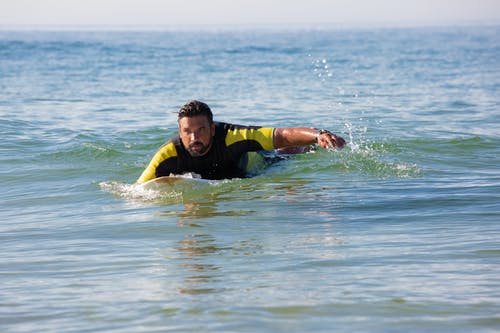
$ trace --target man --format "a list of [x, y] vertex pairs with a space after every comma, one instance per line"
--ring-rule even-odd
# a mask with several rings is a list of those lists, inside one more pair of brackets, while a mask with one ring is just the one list
[[261, 151], [278, 149], [293, 150], [316, 143], [321, 147], [329, 149], [337, 148], [342, 149], [345, 144], [345, 140], [328, 131], [302, 127], [290, 128], [269, 128], [253, 126], [241, 126], [213, 121], [213, 115], [208, 105], [199, 101], [192, 101], [182, 106], [178, 114], [179, 136], [172, 139], [160, 148], [140, 177], [136, 182], [141, 183], [161, 176], [178, 175], [190, 172], [197, 174], [206, 179], [242, 178], [246, 176], [246, 163], [247, 153]]

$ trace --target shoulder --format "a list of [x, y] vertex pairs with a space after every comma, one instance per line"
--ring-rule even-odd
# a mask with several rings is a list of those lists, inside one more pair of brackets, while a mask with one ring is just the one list
[[158, 167], [164, 162], [176, 158], [178, 154], [175, 145], [175, 140], [171, 140], [163, 145], [156, 153], [153, 157], [148, 166], [143, 172], [137, 181], [137, 183], [143, 183], [156, 177], [156, 172]]
[[173, 157], [177, 157], [178, 153], [176, 146], [177, 144], [175, 143], [179, 140], [172, 139], [162, 146], [158, 150], [153, 158], [153, 160], [157, 160], [158, 164], [167, 159]]

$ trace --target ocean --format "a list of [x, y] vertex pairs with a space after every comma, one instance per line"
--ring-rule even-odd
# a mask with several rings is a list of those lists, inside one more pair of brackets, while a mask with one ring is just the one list
[[[148, 31], [0, 30], [0, 222], [0, 332], [499, 332], [500, 322], [500, 25], [403, 28], [348, 28], [157, 30]], [[240, 124], [279, 127], [304, 126], [330, 129], [348, 141], [343, 151], [318, 151], [291, 157], [259, 171], [254, 177], [180, 186], [161, 191], [145, 191], [134, 183], [158, 148], [177, 133], [175, 111], [192, 99], [202, 100], [211, 106], [216, 120]]]

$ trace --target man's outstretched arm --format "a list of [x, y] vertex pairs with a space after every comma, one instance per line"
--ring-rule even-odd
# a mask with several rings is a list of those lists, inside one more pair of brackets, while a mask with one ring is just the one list
[[320, 146], [327, 149], [331, 149], [335, 148], [342, 149], [346, 143], [344, 139], [327, 130], [320, 130], [312, 128], [300, 127], [296, 127], [292, 128], [276, 128], [274, 132], [274, 144], [276, 148], [281, 148], [297, 146], [304, 146], [316, 143]]

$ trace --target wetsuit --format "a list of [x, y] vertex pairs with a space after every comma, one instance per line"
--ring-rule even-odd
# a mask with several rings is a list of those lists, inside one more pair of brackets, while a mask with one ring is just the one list
[[198, 174], [205, 179], [241, 178], [246, 176], [247, 153], [251, 152], [274, 149], [273, 136], [274, 128], [269, 128], [250, 126], [242, 126], [216, 122], [214, 140], [211, 148], [205, 155], [198, 157], [191, 156], [182, 143], [180, 137], [174, 138], [160, 148], [140, 177], [137, 182], [142, 183], [157, 177], [182, 174], [190, 172]]

